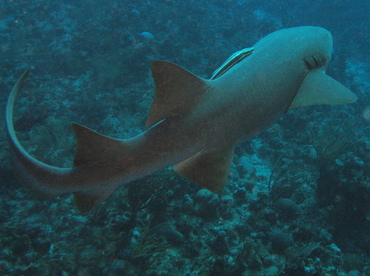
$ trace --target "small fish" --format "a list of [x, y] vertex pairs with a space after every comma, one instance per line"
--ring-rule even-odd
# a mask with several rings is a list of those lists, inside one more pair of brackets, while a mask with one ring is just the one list
[[221, 76], [236, 64], [238, 63], [248, 56], [251, 55], [254, 49], [253, 47], [251, 48], [246, 48], [236, 52], [229, 57], [217, 70], [215, 70], [210, 79], [213, 80]]
[[336, 81], [325, 74], [332, 50], [332, 35], [324, 28], [307, 26], [285, 29], [270, 34], [255, 44], [253, 48], [248, 48], [234, 54], [216, 71], [210, 80], [198, 77], [179, 66], [165, 61], [155, 61], [151, 63], [152, 74], [156, 87], [156, 91], [146, 124], [148, 128], [139, 135], [129, 139], [114, 139], [98, 133], [84, 126], [74, 123], [72, 127], [77, 141], [77, 150], [72, 168], [60, 168], [48, 165], [31, 156], [22, 146], [17, 139], [13, 124], [13, 108], [15, 99], [20, 90], [29, 71], [28, 69], [17, 82], [9, 96], [6, 108], [6, 128], [16, 176], [40, 198], [47, 199], [67, 193], [73, 193], [77, 207], [82, 211], [90, 210], [104, 200], [120, 186], [174, 164], [175, 171], [214, 193], [220, 193], [225, 185], [231, 164], [235, 145], [247, 140], [266, 129], [274, 123], [290, 109], [311, 105], [326, 104], [342, 104], [355, 102], [357, 98], [353, 93]]
[[362, 117], [367, 121], [370, 121], [370, 106], [366, 106], [362, 113]]

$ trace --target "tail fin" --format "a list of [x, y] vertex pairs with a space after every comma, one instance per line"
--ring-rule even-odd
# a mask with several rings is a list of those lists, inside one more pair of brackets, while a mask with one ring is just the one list
[[33, 193], [41, 199], [49, 199], [67, 192], [62, 189], [58, 189], [54, 186], [48, 186], [44, 184], [49, 178], [55, 179], [59, 178], [69, 173], [71, 169], [64, 169], [50, 166], [39, 161], [30, 155], [22, 146], [16, 136], [13, 123], [13, 113], [15, 98], [20, 91], [28, 74], [31, 69], [27, 69], [16, 83], [9, 96], [6, 108], [6, 130], [11, 149], [11, 156], [13, 160], [13, 165], [16, 175], [24, 184], [30, 188]]

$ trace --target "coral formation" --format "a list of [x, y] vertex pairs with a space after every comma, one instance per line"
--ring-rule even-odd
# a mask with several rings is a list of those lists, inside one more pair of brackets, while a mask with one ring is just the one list
[[320, 25], [330, 29], [335, 39], [335, 50], [327, 73], [343, 83], [359, 96], [358, 104], [338, 107], [309, 107], [288, 112], [284, 118], [257, 138], [237, 147], [227, 186], [220, 195], [214, 195], [167, 169], [121, 188], [92, 212], [84, 215], [71, 207], [72, 196], [62, 196], [49, 202], [38, 201], [21, 186], [12, 173], [3, 123], [0, 132], [0, 247], [0, 275], [340, 275], [370, 275], [370, 125], [365, 113], [370, 103], [370, 59], [368, 53], [370, 42], [369, 2], [337, 1], [222, 1], [218, 0], [190, 1], [55, 1], [3, 1], [0, 7], [0, 82], [2, 115], [6, 97], [17, 77], [24, 69], [31, 67], [32, 71], [15, 109], [15, 126], [22, 144], [31, 154], [52, 165], [68, 167], [72, 165], [75, 143], [68, 123], [76, 121], [107, 135], [122, 138], [136, 136], [144, 127], [146, 116], [152, 100], [154, 86], [150, 74], [149, 61], [161, 59], [172, 61], [207, 79], [232, 52], [252, 45], [266, 34], [282, 28], [303, 25]]

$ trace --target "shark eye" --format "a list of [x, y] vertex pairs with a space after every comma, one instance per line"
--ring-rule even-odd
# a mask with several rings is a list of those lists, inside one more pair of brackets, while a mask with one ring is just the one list
[[322, 56], [310, 56], [309, 58], [305, 58], [303, 59], [308, 69], [311, 70], [319, 68], [325, 66], [326, 62], [325, 58]]
[[310, 70], [314, 69], [312, 65], [305, 59], [303, 59], [308, 69]]
[[312, 57], [315, 65], [315, 68], [318, 68], [319, 67], [319, 63], [315, 56]]

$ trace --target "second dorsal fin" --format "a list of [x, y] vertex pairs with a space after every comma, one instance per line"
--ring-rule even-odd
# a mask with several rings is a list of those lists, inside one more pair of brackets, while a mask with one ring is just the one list
[[85, 165], [93, 163], [102, 161], [115, 155], [116, 155], [118, 151], [121, 155], [126, 151], [130, 150], [130, 145], [129, 140], [121, 140], [108, 137], [98, 133], [86, 127], [79, 124], [73, 123], [72, 126], [77, 142], [77, 151], [75, 155], [73, 165], [76, 166]]

